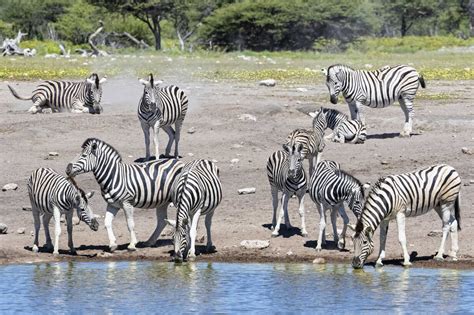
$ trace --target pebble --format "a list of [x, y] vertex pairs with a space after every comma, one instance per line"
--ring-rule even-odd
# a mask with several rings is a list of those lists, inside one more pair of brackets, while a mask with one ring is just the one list
[[192, 128], [188, 129], [187, 133], [190, 134], [194, 134], [196, 131], [195, 127], [190, 127]]
[[218, 160], [214, 159], [212, 159], [211, 162], [216, 163], [218, 163]]
[[11, 183], [4, 185], [2, 189], [2, 191], [16, 190], [18, 189], [18, 185], [14, 183]]
[[266, 248], [270, 246], [270, 242], [267, 240], [243, 240], [240, 244], [240, 246], [245, 248], [246, 249], [262, 249]]
[[254, 194], [256, 192], [256, 188], [254, 187], [251, 187], [247, 188], [243, 188], [238, 190], [238, 194], [241, 195], [250, 194]]
[[0, 223], [0, 234], [7, 234], [8, 228], [6, 224]]
[[59, 153], [57, 152], [51, 151], [53, 152], [49, 152], [48, 154], [49, 156], [54, 157], [59, 156]]
[[17, 230], [17, 234], [25, 234], [25, 228], [20, 228], [18, 229]]
[[296, 90], [299, 92], [306, 92], [309, 90], [306, 88], [297, 88]]
[[294, 255], [293, 254], [293, 253], [290, 249], [286, 254], [288, 256]]
[[386, 161], [384, 160], [380, 162], [383, 166], [384, 165], [390, 164]]
[[244, 146], [240, 144], [234, 144], [233, 143], [232, 148], [236, 149], [241, 148]]
[[112, 253], [106, 252], [101, 252], [97, 254], [97, 257], [105, 258], [110, 257], [114, 256], [113, 255]]
[[241, 120], [245, 121], [246, 120], [257, 121], [257, 119], [254, 115], [248, 114], [243, 114], [239, 116], [238, 119]]
[[236, 158], [232, 159], [230, 162], [233, 164], [235, 164], [239, 162], [240, 160]]
[[266, 79], [268, 80], [263, 80], [259, 82], [259, 85], [263, 86], [272, 87], [276, 85], [276, 81], [273, 79]]
[[469, 183], [472, 184], [474, 184], [474, 179], [471, 179]]
[[324, 258], [320, 257], [316, 258], [315, 258], [312, 263], [315, 264], [325, 264], [326, 262], [326, 260]]
[[195, 155], [194, 154], [190, 152], [191, 153], [186, 154], [191, 157]]
[[431, 237], [438, 237], [442, 236], [443, 232], [440, 230], [434, 230], [430, 231], [427, 235]]
[[31, 206], [23, 206], [22, 209], [24, 211], [32, 211], [32, 210]]
[[473, 153], [470, 149], [466, 147], [462, 147], [461, 149], [462, 153], [470, 155], [474, 154]]

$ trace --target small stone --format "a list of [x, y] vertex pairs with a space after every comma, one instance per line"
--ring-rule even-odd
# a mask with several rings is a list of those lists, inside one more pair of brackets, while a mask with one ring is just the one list
[[472, 184], [474, 184], [474, 179], [471, 179], [469, 183]]
[[247, 188], [243, 188], [238, 190], [238, 194], [240, 195], [253, 194], [256, 192], [256, 188], [254, 187], [249, 187]]
[[293, 253], [290, 249], [286, 254], [288, 256], [294, 255], [293, 254]]
[[235, 158], [230, 161], [232, 164], [235, 164], [239, 162], [239, 159]]
[[7, 234], [8, 228], [6, 224], [0, 223], [0, 234]]
[[4, 185], [2, 189], [2, 191], [18, 190], [16, 189], [18, 189], [18, 185], [14, 183], [10, 183], [5, 185]]
[[72, 221], [73, 225], [79, 225], [80, 223], [80, 219], [77, 217], [73, 217]]
[[306, 92], [309, 90], [306, 88], [297, 88], [296, 90], [299, 92]]
[[240, 144], [234, 144], [233, 143], [232, 148], [236, 149], [241, 148], [244, 146]]
[[30, 206], [23, 206], [22, 209], [24, 211], [32, 211], [32, 207]]
[[324, 258], [320, 257], [316, 258], [315, 258], [312, 263], [315, 264], [325, 264], [326, 262], [326, 260]]
[[428, 236], [433, 237], [441, 237], [443, 234], [444, 233], [440, 230], [433, 230], [429, 232], [428, 235]]
[[106, 252], [101, 252], [97, 254], [97, 257], [105, 258], [112, 257], [113, 255], [112, 253]]
[[465, 147], [464, 147], [461, 149], [462, 153], [470, 155], [474, 154], [473, 153], [469, 148]]
[[388, 165], [389, 163], [387, 161], [383, 160], [380, 162], [382, 165]]
[[274, 87], [276, 85], [276, 81], [273, 79], [266, 79], [268, 80], [263, 80], [259, 82], [259, 85], [264, 86], [270, 87]]
[[270, 246], [270, 242], [266, 240], [243, 240], [240, 244], [240, 246], [246, 249], [262, 249], [266, 248]]
[[247, 114], [243, 114], [239, 116], [238, 119], [244, 121], [248, 120], [253, 121], [257, 121], [257, 118], [253, 115]]
[[25, 234], [25, 228], [20, 228], [18, 229], [17, 230], [17, 234]]
[[188, 129], [187, 133], [190, 134], [194, 134], [196, 131], [195, 127], [190, 127], [192, 128]]
[[33, 236], [34, 236], [34, 231], [30, 231], [30, 235]]
[[214, 159], [210, 160], [214, 163], [218, 163], [218, 160]]
[[462, 185], [465, 186], [470, 186], [470, 183], [468, 182], [466, 182]]
[[191, 157], [195, 155], [194, 154], [190, 152], [191, 153], [186, 154]]
[[52, 157], [56, 157], [60, 155], [59, 154], [58, 152], [51, 151], [53, 152], [49, 152], [48, 155]]

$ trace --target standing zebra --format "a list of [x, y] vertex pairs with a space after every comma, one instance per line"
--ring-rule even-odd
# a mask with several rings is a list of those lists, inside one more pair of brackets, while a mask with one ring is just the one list
[[[160, 88], [159, 85], [162, 81], [155, 82], [152, 74], [150, 74], [148, 80], [141, 79], [138, 81], [144, 85], [144, 89], [143, 94], [139, 102], [138, 111], [138, 116], [144, 133], [146, 150], [146, 159], [150, 160], [150, 128], [153, 129], [155, 147], [156, 159], [159, 159], [159, 141], [158, 137], [159, 129], [163, 128], [168, 135], [169, 139], [164, 156], [169, 156], [173, 142], [175, 143], [175, 148], [174, 157], [178, 158], [178, 148], [182, 126], [188, 107], [188, 100], [183, 90], [176, 86], [168, 86]], [[172, 128], [171, 124], [175, 124], [175, 129]]]
[[[288, 212], [288, 200], [294, 195], [298, 196], [299, 204], [299, 214], [301, 218], [301, 235], [307, 236], [304, 213], [304, 196], [306, 192], [307, 182], [306, 176], [302, 165], [303, 155], [303, 147], [301, 143], [297, 143], [292, 146], [283, 145], [284, 151], [275, 151], [269, 158], [267, 164], [267, 174], [271, 188], [272, 200], [273, 205], [272, 236], [275, 237], [279, 235], [279, 231], [282, 218], [285, 216], [285, 222], [287, 229], [291, 228]], [[281, 207], [277, 220], [276, 216], [278, 205], [278, 194], [280, 190], [282, 192], [281, 203]]]
[[361, 105], [377, 108], [386, 107], [398, 101], [405, 115], [405, 124], [400, 136], [403, 137], [409, 137], [412, 130], [412, 120], [414, 115], [413, 106], [413, 101], [420, 84], [422, 88], [426, 87], [423, 77], [412, 67], [402, 65], [391, 67], [385, 67], [377, 71], [355, 70], [345, 65], [337, 64], [322, 70], [326, 76], [326, 84], [329, 90], [331, 103], [337, 104], [339, 92], [342, 92], [351, 112], [351, 119], [357, 119], [365, 123], [362, 113]]
[[[327, 128], [333, 129], [333, 134], [327, 137], [332, 141], [342, 143], [348, 142], [351, 143], [364, 143], [367, 137], [366, 126], [361, 121], [353, 119], [349, 119], [348, 116], [334, 109], [325, 108], [321, 107], [319, 111], [323, 111], [327, 121]], [[311, 113], [310, 111], [309, 115], [314, 118], [318, 112]]]
[[367, 258], [374, 250], [373, 234], [380, 224], [380, 250], [376, 265], [382, 265], [382, 260], [385, 256], [385, 244], [390, 220], [397, 219], [399, 241], [403, 250], [405, 266], [411, 265], [406, 245], [405, 224], [405, 218], [424, 214], [433, 208], [443, 221], [443, 234], [441, 244], [435, 259], [443, 261], [445, 242], [450, 231], [452, 243], [450, 256], [456, 259], [458, 249], [458, 230], [460, 230], [460, 188], [461, 180], [456, 170], [450, 166], [442, 164], [433, 166], [410, 173], [389, 176], [381, 179], [374, 185], [368, 195], [363, 209], [356, 226], [354, 240], [354, 257], [352, 263], [353, 268], [362, 268]]
[[308, 159], [309, 163], [309, 173], [311, 177], [314, 167], [319, 161], [323, 150], [325, 146], [324, 140], [321, 136], [320, 133], [316, 132], [312, 129], [294, 129], [288, 136], [285, 144], [289, 147], [294, 147], [299, 142], [302, 146], [302, 152], [303, 159]]
[[102, 196], [108, 204], [106, 212], [105, 222], [110, 244], [110, 250], [114, 251], [117, 247], [116, 240], [112, 227], [112, 222], [119, 209], [123, 208], [126, 216], [128, 229], [130, 233], [130, 239], [129, 250], [134, 250], [137, 241], [134, 229], [133, 211], [134, 207], [147, 209], [156, 207], [157, 227], [146, 243], [149, 247], [155, 243], [161, 232], [166, 224], [167, 208], [171, 200], [171, 186], [184, 165], [176, 159], [160, 160], [147, 163], [141, 163], [125, 164], [117, 150], [102, 140], [90, 138], [83, 143], [81, 154], [67, 166], [66, 172], [69, 177], [84, 173], [92, 172], [101, 188]]
[[105, 77], [99, 80], [98, 74], [94, 73], [83, 82], [59, 81], [45, 81], [38, 86], [33, 92], [32, 97], [21, 97], [9, 84], [8, 87], [15, 98], [23, 100], [33, 100], [33, 106], [28, 110], [33, 114], [40, 112], [45, 108], [50, 108], [54, 112], [61, 112], [66, 111], [76, 113], [83, 113], [100, 114], [103, 110], [100, 104], [102, 95], [102, 84], [106, 81]]
[[[318, 163], [315, 171], [311, 177], [309, 187], [309, 193], [313, 202], [315, 202], [318, 208], [320, 216], [320, 228], [316, 250], [320, 251], [325, 240], [325, 230], [326, 224], [325, 215], [326, 209], [331, 208], [331, 220], [333, 228], [334, 240], [340, 250], [345, 248], [345, 236], [349, 219], [344, 209], [344, 202], [346, 202], [356, 217], [359, 217], [362, 210], [364, 199], [364, 186], [354, 177], [342, 170], [337, 162], [331, 161], [323, 161]], [[336, 221], [338, 211], [343, 219], [344, 225], [340, 237], [338, 235]]]
[[175, 227], [174, 240], [174, 244], [175, 260], [180, 262], [187, 258], [188, 254], [191, 259], [195, 258], [195, 243], [198, 221], [201, 215], [205, 215], [205, 223], [207, 234], [207, 251], [212, 251], [211, 224], [214, 211], [220, 203], [222, 199], [222, 188], [219, 176], [219, 171], [217, 167], [213, 162], [206, 160], [196, 160], [186, 164], [172, 186], [172, 200], [177, 209], [176, 221], [167, 220], [168, 223]]
[[94, 196], [92, 192], [85, 194], [83, 190], [79, 188], [71, 178], [67, 179], [50, 168], [39, 168], [32, 173], [27, 184], [34, 222], [35, 232], [34, 244], [32, 250], [38, 253], [38, 244], [40, 225], [40, 214], [42, 217], [46, 239], [46, 246], [49, 250], [53, 247], [49, 231], [49, 222], [53, 216], [55, 222], [54, 255], [59, 255], [59, 237], [61, 233], [60, 216], [65, 213], [67, 223], [68, 241], [68, 245], [72, 254], [75, 254], [72, 235], [73, 228], [72, 223], [73, 210], [75, 207], [79, 219], [85, 222], [92, 230], [97, 231], [99, 224], [95, 218], [91, 209], [88, 204], [88, 199]]

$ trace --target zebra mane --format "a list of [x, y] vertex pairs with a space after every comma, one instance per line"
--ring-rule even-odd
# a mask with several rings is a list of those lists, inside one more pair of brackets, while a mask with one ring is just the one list
[[[344, 170], [340, 169], [335, 169], [334, 172], [338, 175], [346, 176], [352, 179], [362, 188], [363, 188], [363, 186], [361, 182], [355, 177], [348, 172]], [[363, 192], [363, 189], [362, 190]]]
[[113, 146], [109, 144], [104, 141], [97, 138], [89, 138], [85, 140], [81, 147], [83, 149], [89, 145], [93, 143], [95, 143], [99, 145], [100, 146], [105, 146], [111, 149], [111, 151], [115, 153], [118, 157], [120, 162], [121, 160], [122, 162], [122, 158], [119, 152]]
[[329, 66], [327, 70], [329, 74], [330, 69], [334, 67], [337, 67], [344, 68], [354, 71], [356, 70], [351, 67], [347, 65], [343, 64], [335, 64], [330, 66]]
[[381, 188], [382, 183], [386, 180], [386, 177], [380, 177], [375, 184], [372, 185], [370, 190], [368, 194], [369, 195], [377, 190]]
[[325, 114], [334, 113], [336, 113], [338, 115], [343, 115], [347, 117], [348, 116], [344, 113], [338, 110], [330, 108], [323, 107], [323, 110]]
[[72, 176], [68, 176], [67, 179], [77, 190], [80, 194], [83, 199], [86, 200], [87, 200], [86, 194], [83, 189], [78, 186], [75, 180]]

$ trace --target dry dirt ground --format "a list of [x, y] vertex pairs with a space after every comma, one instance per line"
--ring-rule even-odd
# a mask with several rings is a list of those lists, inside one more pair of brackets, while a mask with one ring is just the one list
[[[261, 87], [254, 83], [216, 82], [185, 77], [169, 76], [165, 82], [179, 85], [187, 92], [190, 102], [179, 149], [185, 161], [197, 158], [217, 159], [224, 190], [224, 198], [214, 217], [212, 231], [216, 253], [199, 255], [197, 260], [230, 261], [311, 261], [318, 256], [330, 261], [350, 262], [351, 254], [348, 250], [340, 253], [330, 241], [322, 252], [315, 252], [319, 218], [316, 208], [308, 195], [305, 201], [308, 237], [302, 237], [299, 233], [300, 222], [296, 199], [290, 200], [289, 213], [294, 229], [288, 231], [282, 226], [283, 237], [271, 238], [270, 227], [272, 212], [270, 191], [265, 168], [268, 155], [280, 148], [288, 133], [295, 128], [310, 127], [312, 121], [305, 113], [322, 105], [348, 112], [346, 104], [329, 105], [326, 87], [321, 85]], [[0, 236], [0, 263], [64, 260], [73, 259], [89, 260], [112, 259], [155, 259], [168, 260], [172, 249], [170, 227], [166, 228], [156, 247], [127, 252], [126, 248], [129, 238], [123, 211], [119, 212], [114, 222], [119, 250], [112, 254], [107, 253], [108, 238], [103, 223], [106, 205], [99, 193], [91, 201], [95, 213], [101, 215], [99, 231], [93, 232], [83, 223], [74, 227], [74, 238], [79, 256], [70, 256], [67, 251], [67, 240], [65, 224], [60, 240], [61, 256], [57, 257], [45, 252], [35, 254], [31, 250], [33, 239], [33, 219], [31, 213], [21, 208], [30, 205], [25, 182], [33, 170], [39, 167], [51, 167], [63, 173], [66, 166], [80, 151], [81, 144], [87, 137], [97, 137], [113, 145], [129, 163], [144, 155], [143, 135], [136, 114], [137, 102], [143, 89], [134, 79], [112, 78], [104, 87], [103, 101], [104, 113], [100, 115], [74, 114], [63, 113], [30, 115], [26, 111], [32, 103], [14, 99], [3, 81], [0, 88], [0, 186], [12, 182], [19, 184], [17, 191], [0, 192], [0, 222], [8, 224], [8, 234]], [[403, 115], [398, 105], [383, 109], [366, 109], [369, 137], [368, 141], [362, 145], [328, 143], [322, 157], [338, 161], [342, 167], [364, 182], [375, 182], [380, 176], [407, 172], [438, 163], [447, 163], [456, 168], [463, 179], [461, 208], [462, 228], [460, 235], [460, 261], [436, 263], [431, 259], [438, 249], [440, 237], [427, 236], [431, 230], [441, 230], [441, 221], [434, 211], [421, 217], [407, 219], [407, 237], [410, 251], [415, 257], [415, 265], [460, 268], [474, 267], [474, 245], [473, 241], [474, 221], [474, 184], [468, 184], [474, 177], [474, 156], [461, 153], [462, 146], [474, 150], [474, 111], [472, 89], [473, 82], [429, 81], [426, 96], [416, 100], [415, 135], [408, 139], [399, 139], [398, 134], [402, 127]], [[135, 213], [136, 231], [140, 241], [146, 240], [155, 227], [155, 211], [151, 209], [137, 209]], [[401, 249], [398, 243], [396, 224], [391, 223], [387, 247], [387, 263], [400, 264]], [[270, 246], [262, 250], [247, 250], [240, 247], [241, 240], [270, 240]], [[78, 183], [87, 190], [100, 190], [91, 174], [77, 176]], [[13, 82], [21, 95], [28, 95], [38, 82]], [[238, 195], [237, 190], [244, 187], [256, 187], [256, 194]], [[243, 113], [256, 116], [256, 121], [238, 119]], [[447, 93], [453, 97], [446, 99], [428, 96]], [[204, 223], [200, 222], [198, 238], [205, 234]], [[368, 262], [373, 262], [378, 249], [378, 231], [375, 251]], [[50, 151], [58, 151], [59, 157], [46, 158]], [[161, 132], [161, 144], [167, 143], [166, 134]], [[174, 208], [170, 208], [167, 215], [172, 218], [175, 214]], [[192, 126], [197, 130], [194, 134], [186, 133]], [[23, 235], [16, 232], [21, 228], [27, 229]], [[306, 92], [297, 91], [297, 87], [308, 88]], [[346, 246], [351, 250], [352, 244], [349, 237]], [[44, 241], [44, 235], [41, 229], [40, 246]], [[328, 230], [328, 240], [332, 241], [332, 232]], [[231, 160], [238, 158], [239, 162], [232, 165]], [[204, 248], [205, 242], [199, 244], [198, 250]], [[349, 213], [351, 221], [356, 222], [353, 214]], [[339, 217], [339, 228], [343, 225]]]

